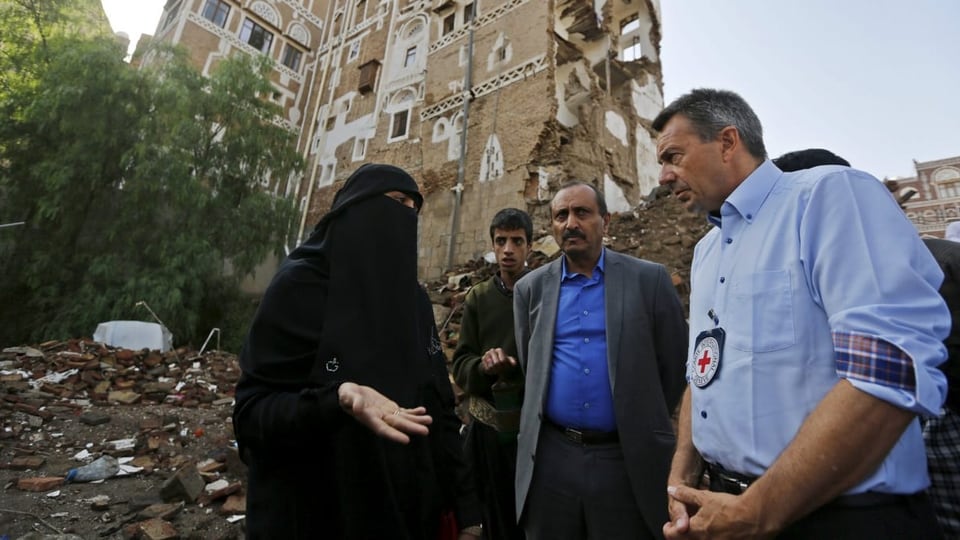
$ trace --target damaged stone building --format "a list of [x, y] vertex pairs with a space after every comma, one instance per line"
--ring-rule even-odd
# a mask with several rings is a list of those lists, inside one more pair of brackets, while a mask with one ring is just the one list
[[[411, 171], [427, 197], [421, 216], [420, 252], [421, 276], [434, 278], [452, 266], [476, 258], [489, 249], [488, 224], [495, 212], [508, 205], [529, 210], [542, 231], [549, 225], [549, 200], [562, 181], [577, 179], [593, 182], [605, 192], [611, 211], [629, 210], [656, 185], [657, 169], [651, 120], [663, 107], [660, 59], [660, 14], [657, 0], [168, 0], [154, 39], [186, 46], [196, 64], [207, 73], [222, 58], [237, 51], [268, 55], [276, 61], [273, 100], [283, 107], [282, 123], [299, 133], [299, 146], [309, 166], [302, 178], [274, 179], [269, 190], [298, 199], [302, 213], [297, 238], [301, 241], [327, 208], [341, 182], [363, 162], [389, 162]], [[154, 61], [146, 50], [142, 64]]]

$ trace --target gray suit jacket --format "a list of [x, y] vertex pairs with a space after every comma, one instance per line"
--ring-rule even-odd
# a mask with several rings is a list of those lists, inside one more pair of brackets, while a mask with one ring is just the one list
[[[675, 442], [671, 416], [684, 390], [688, 333], [681, 302], [663, 265], [605, 250], [604, 292], [608, 365], [619, 436], [636, 502], [654, 537], [662, 537], [662, 525], [668, 521], [666, 485]], [[517, 517], [521, 517], [532, 477], [549, 380], [562, 271], [561, 260], [557, 259], [525, 276], [514, 287], [515, 329], [520, 363], [525, 375], [525, 390], [519, 434], [516, 485]]]

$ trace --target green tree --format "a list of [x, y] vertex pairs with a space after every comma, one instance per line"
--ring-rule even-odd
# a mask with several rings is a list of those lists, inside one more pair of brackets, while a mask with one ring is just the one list
[[270, 60], [242, 55], [225, 60], [207, 79], [190, 66], [182, 51], [161, 51], [165, 59], [155, 71], [136, 71], [122, 61], [123, 52], [115, 42], [96, 38], [48, 37], [44, 46], [32, 49], [33, 83], [11, 85], [0, 97], [0, 112], [7, 120], [0, 125], [0, 222], [26, 221], [26, 226], [0, 230], [0, 343], [20, 343], [90, 335], [99, 321], [146, 316], [135, 304], [144, 300], [172, 330], [178, 343], [202, 340], [217, 317], [231, 317], [219, 306], [236, 304], [238, 284], [266, 255], [283, 247], [283, 234], [295, 211], [289, 200], [264, 192], [260, 181], [298, 174], [302, 163], [294, 147], [294, 134], [273, 122], [280, 110], [261, 97], [273, 91], [269, 82]]

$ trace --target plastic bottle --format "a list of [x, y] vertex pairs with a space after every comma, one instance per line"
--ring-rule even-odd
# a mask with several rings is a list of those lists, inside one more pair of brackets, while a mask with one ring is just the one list
[[96, 460], [88, 464], [78, 468], [70, 469], [66, 476], [66, 482], [88, 482], [105, 479], [116, 475], [119, 471], [119, 463], [115, 457], [108, 455], [104, 455]]

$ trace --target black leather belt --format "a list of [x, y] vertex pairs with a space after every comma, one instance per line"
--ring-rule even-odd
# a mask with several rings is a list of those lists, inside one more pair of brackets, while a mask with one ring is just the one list
[[756, 479], [756, 477], [752, 477], [733, 472], [726, 469], [719, 465], [707, 463], [707, 467], [710, 483], [710, 490], [716, 492], [728, 493], [736, 495], [742, 494]]
[[573, 442], [586, 445], [615, 443], [619, 441], [619, 436], [617, 431], [602, 431], [578, 429], [561, 426], [553, 422], [548, 419], [544, 418], [542, 423], [559, 432]]
[[[857, 508], [888, 505], [903, 504], [907, 503], [916, 494], [893, 494], [868, 491], [862, 493], [843, 495], [826, 504], [825, 507]], [[710, 479], [710, 490], [716, 492], [730, 493], [736, 495], [742, 494], [757, 478], [730, 471], [718, 465], [707, 463], [707, 469]]]

